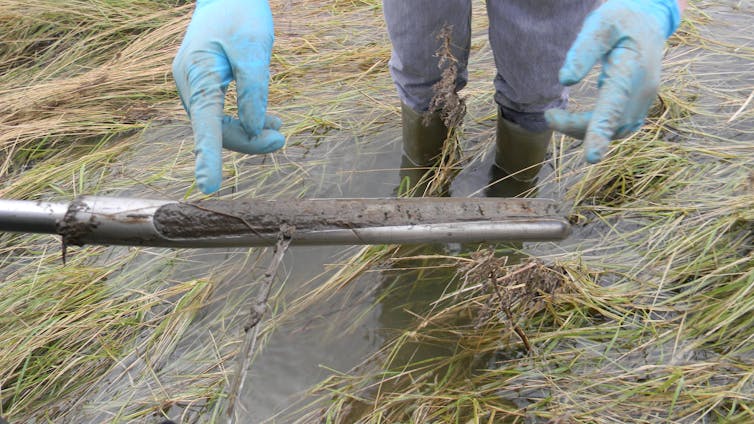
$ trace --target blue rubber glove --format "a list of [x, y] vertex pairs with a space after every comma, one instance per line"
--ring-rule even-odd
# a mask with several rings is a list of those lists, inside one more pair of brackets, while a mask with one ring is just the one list
[[[271, 50], [273, 45], [273, 21], [267, 0], [198, 0], [193, 16], [173, 64], [173, 73], [182, 103], [192, 122], [195, 144], [196, 161], [195, 172], [197, 184], [202, 192], [209, 194], [219, 190], [222, 179], [222, 148], [249, 154], [269, 153], [283, 147], [286, 138], [278, 131], [281, 125], [280, 119], [266, 115]], [[223, 114], [226, 88], [234, 78], [237, 83], [239, 120]]]
[[578, 36], [568, 53], [559, 75], [560, 82], [565, 85], [572, 85], [583, 79], [599, 59], [603, 62], [599, 81], [599, 96], [594, 108], [591, 112], [573, 113], [557, 109], [546, 110], [545, 117], [551, 128], [576, 138], [584, 139], [586, 159], [589, 163], [599, 162], [607, 150], [611, 140], [622, 137], [640, 128], [652, 103], [655, 99], [660, 81], [661, 65], [665, 40], [674, 32], [680, 22], [680, 11], [676, 0], [609, 0], [588, 16]]

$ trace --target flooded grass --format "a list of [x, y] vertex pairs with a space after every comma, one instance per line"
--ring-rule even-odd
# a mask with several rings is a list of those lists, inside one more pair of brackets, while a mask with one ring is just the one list
[[[279, 286], [254, 359], [260, 359], [278, 331], [298, 326], [310, 332], [316, 305], [333, 305], [324, 320], [340, 321], [348, 335], [367, 325], [379, 326], [377, 348], [358, 359], [359, 366], [333, 369], [289, 407], [258, 419], [281, 422], [747, 422], [754, 420], [754, 173], [754, 108], [752, 104], [754, 48], [746, 29], [753, 16], [745, 1], [728, 3], [694, 2], [684, 24], [670, 41], [661, 96], [642, 131], [616, 143], [604, 162], [586, 167], [580, 143], [558, 136], [540, 185], [540, 194], [561, 199], [569, 206], [575, 233], [567, 242], [502, 246], [366, 247], [349, 251], [319, 276], [298, 287]], [[62, 264], [59, 240], [48, 236], [0, 234], [0, 415], [12, 422], [157, 422], [166, 416], [181, 422], [221, 422], [246, 315], [270, 255], [262, 249], [178, 251], [137, 248], [75, 247]], [[64, 8], [53, 0], [32, 2], [5, 1], [0, 7], [0, 138], [0, 197], [11, 199], [66, 199], [85, 194], [194, 199], [192, 138], [170, 76], [170, 65], [193, 6], [167, 0], [68, 2]], [[391, 150], [398, 132], [399, 106], [387, 69], [390, 50], [378, 1], [272, 1], [277, 30], [269, 109], [283, 118], [287, 149], [261, 158], [226, 152], [222, 199], [283, 198], [350, 193], [353, 180], [369, 179], [373, 193], [390, 193], [398, 183], [397, 169], [389, 170], [395, 181], [370, 180], [369, 155]], [[466, 170], [489, 160], [494, 122], [491, 54], [481, 5], [476, 5], [469, 85], [463, 92], [468, 111], [461, 137]], [[577, 106], [588, 104], [588, 83], [572, 95]], [[235, 109], [231, 88], [227, 110]], [[361, 152], [359, 165], [347, 166]]]

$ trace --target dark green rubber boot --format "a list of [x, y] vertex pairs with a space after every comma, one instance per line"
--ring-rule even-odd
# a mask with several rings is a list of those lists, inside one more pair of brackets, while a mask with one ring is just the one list
[[438, 113], [430, 114], [425, 124], [424, 114], [418, 113], [402, 103], [402, 121], [403, 153], [400, 173], [401, 183], [397, 190], [397, 195], [405, 195], [418, 197], [431, 194], [443, 195], [448, 191], [443, 188], [432, 193], [428, 193], [435, 168], [441, 156], [444, 143], [448, 135], [448, 129]]
[[503, 118], [498, 108], [495, 163], [491, 172], [491, 181], [487, 191], [487, 197], [515, 197], [520, 196], [535, 197], [534, 189], [537, 182], [537, 176], [542, 167], [553, 132], [549, 130], [538, 132], [532, 132]]

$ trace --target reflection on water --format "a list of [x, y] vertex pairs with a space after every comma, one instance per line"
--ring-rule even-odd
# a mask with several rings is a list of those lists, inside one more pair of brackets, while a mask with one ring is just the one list
[[[248, 410], [250, 423], [269, 419], [300, 398], [306, 391], [336, 370], [346, 372], [381, 347], [384, 337], [379, 331], [378, 313], [372, 307], [375, 285], [369, 281], [374, 275], [368, 274], [337, 298], [313, 306], [275, 329], [263, 351], [254, 361], [243, 398], [243, 403]], [[307, 169], [310, 181], [322, 182], [310, 197], [391, 197], [397, 182], [400, 156], [396, 131], [383, 134], [387, 142], [370, 143], [366, 148], [355, 143], [345, 143], [339, 150], [328, 152], [326, 161]], [[307, 290], [322, 283], [337, 270], [336, 264], [358, 252], [354, 246], [295, 246], [290, 248], [284, 260], [286, 270], [283, 303], [303, 295], [302, 290]], [[308, 152], [310, 156], [318, 157], [317, 150]], [[352, 325], [357, 316], [358, 326]], [[381, 147], [381, 151], [368, 150]]]
[[[375, 397], [416, 392], [418, 386], [452, 386], [454, 382], [471, 378], [475, 371], [487, 366], [491, 358], [473, 355], [463, 346], [465, 330], [477, 324], [478, 319], [466, 308], [452, 310], [457, 298], [452, 294], [464, 288], [463, 267], [457, 258], [447, 256], [448, 245], [429, 245], [403, 246], [392, 259], [393, 265], [380, 273], [380, 287], [375, 300], [379, 304], [378, 322], [384, 342], [381, 354], [375, 356], [376, 366], [380, 371], [375, 375], [373, 385], [356, 394], [367, 401], [353, 400], [345, 417], [339, 417], [339, 422], [354, 422], [367, 416], [371, 411]], [[472, 245], [454, 249], [452, 253], [465, 258], [481, 246]], [[504, 248], [497, 251], [496, 255], [507, 255], [507, 262], [512, 264], [520, 260], [510, 249]]]
[[[451, 300], [440, 303], [435, 302], [444, 295], [457, 289], [460, 283], [457, 261], [447, 257], [449, 253], [462, 255], [478, 249], [479, 245], [467, 246], [424, 245], [402, 247], [386, 269], [368, 271], [331, 299], [311, 307], [275, 328], [264, 349], [252, 365], [246, 390], [243, 397], [251, 422], [280, 419], [286, 421], [301, 413], [286, 408], [299, 401], [311, 387], [335, 372], [347, 372], [386, 347], [388, 342], [398, 337], [406, 337], [422, 317], [446, 306]], [[333, 157], [322, 168], [311, 170], [314, 179], [320, 179], [318, 172], [326, 173], [330, 183], [317, 193], [316, 197], [390, 197], [400, 182], [399, 170], [400, 152], [399, 140], [391, 133], [387, 143], [379, 141], [373, 144], [392, 147], [380, 152], [357, 151], [355, 144], [350, 152], [347, 145], [337, 154], [352, 159], [346, 162]], [[326, 247], [292, 247], [285, 258], [286, 277], [283, 298], [290, 301], [322, 283], [332, 274], [327, 264], [337, 264], [357, 252], [355, 247], [330, 246]], [[455, 340], [412, 340], [408, 337], [395, 352], [389, 352], [390, 368], [421, 367], [451, 357], [458, 346]], [[457, 176], [453, 183], [452, 192], [454, 196], [482, 195], [490, 180], [490, 162], [472, 164]], [[460, 328], [470, 324], [471, 317], [459, 315], [445, 324]], [[359, 414], [360, 408], [352, 406], [352, 414]], [[483, 360], [478, 358], [480, 367], [486, 365]], [[471, 364], [464, 370], [471, 373]]]

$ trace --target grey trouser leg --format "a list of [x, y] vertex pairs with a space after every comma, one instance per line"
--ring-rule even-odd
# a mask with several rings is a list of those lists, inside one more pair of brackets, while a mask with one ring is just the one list
[[438, 58], [435, 54], [442, 43], [436, 38], [440, 30], [447, 25], [452, 26], [451, 43], [452, 54], [458, 61], [458, 77], [456, 83], [457, 90], [463, 88], [467, 81], [467, 67], [470, 45], [471, 0], [383, 0], [383, 9], [392, 45], [392, 54], [389, 64], [390, 71], [399, 93], [402, 102], [415, 111], [422, 112], [426, 111], [433, 96], [432, 86], [440, 80], [442, 71], [438, 66]]
[[[531, 131], [541, 131], [546, 128], [543, 113], [548, 108], [565, 106], [568, 92], [558, 83], [558, 73], [566, 53], [577, 34], [586, 15], [599, 4], [601, 0], [486, 0], [490, 24], [489, 36], [498, 72], [495, 82], [496, 98], [505, 118]], [[390, 65], [390, 70], [402, 101], [413, 109], [420, 112], [426, 110], [433, 94], [432, 87], [440, 78], [441, 73], [435, 53], [440, 44], [435, 35], [446, 23], [453, 26], [453, 53], [458, 60], [459, 77], [456, 85], [459, 89], [466, 85], [470, 35], [471, 0], [383, 0], [383, 8], [393, 49]]]
[[549, 108], [565, 108], [567, 100], [567, 90], [558, 82], [558, 73], [567, 52], [577, 35], [587, 14], [599, 5], [600, 0], [487, 0], [487, 10], [490, 22], [489, 37], [495, 59], [497, 74], [494, 82], [496, 90], [495, 100], [500, 105], [503, 117], [530, 131], [542, 131], [548, 129], [542, 113]]

